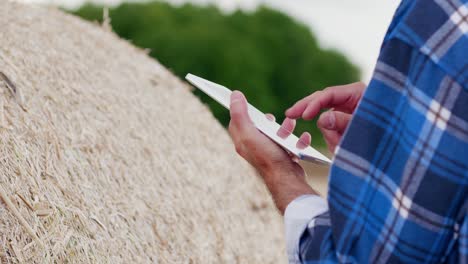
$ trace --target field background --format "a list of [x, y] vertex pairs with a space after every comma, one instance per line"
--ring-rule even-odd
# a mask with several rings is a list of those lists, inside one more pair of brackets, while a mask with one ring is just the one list
[[[263, 111], [275, 114], [278, 120], [282, 120], [284, 111], [299, 99], [325, 87], [359, 81], [362, 72], [340, 51], [321, 47], [320, 42], [310, 28], [282, 12], [263, 6], [251, 11], [238, 10], [231, 13], [224, 12], [214, 6], [201, 6], [190, 4], [174, 6], [166, 2], [153, 1], [141, 3], [124, 3], [106, 10], [103, 6], [88, 4], [70, 12], [88, 20], [100, 23], [108, 23], [118, 35], [147, 50], [150, 56], [158, 60], [182, 79], [189, 72], [202, 76], [231, 88], [243, 91], [251, 102]], [[310, 184], [323, 195], [327, 194], [328, 167], [303, 162]], [[310, 131], [314, 139], [312, 145], [330, 156], [314, 121], [299, 121], [295, 133], [299, 134], [305, 131]], [[195, 95], [208, 105], [216, 118], [226, 127], [229, 122], [229, 112], [199, 91], [194, 90]]]
[[[213, 6], [201, 6], [190, 4], [175, 6], [165, 2], [154, 1], [138, 3], [124, 3], [106, 10], [101, 6], [88, 4], [70, 12], [88, 20], [103, 23], [103, 13], [107, 16], [106, 21], [119, 36], [148, 51], [149, 55], [156, 59], [182, 79], [189, 72], [226, 86], [233, 90], [242, 90], [250, 102], [264, 112], [274, 114], [280, 122], [284, 117], [284, 111], [300, 99], [316, 91], [331, 86], [354, 82], [360, 80], [361, 72], [341, 51], [324, 48], [320, 45], [316, 35], [305, 25], [282, 12], [265, 6], [260, 6], [252, 11], [238, 10], [228, 14]], [[226, 127], [229, 122], [229, 112], [210, 98], [195, 89], [194, 94], [207, 104], [217, 119]], [[310, 122], [298, 121], [295, 133], [300, 134], [305, 131], [310, 131], [314, 139], [313, 146], [324, 148], [324, 143], [314, 121]]]

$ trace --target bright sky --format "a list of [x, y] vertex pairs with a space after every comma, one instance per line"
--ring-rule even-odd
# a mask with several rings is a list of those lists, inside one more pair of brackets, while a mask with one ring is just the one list
[[[324, 47], [337, 49], [346, 53], [349, 58], [363, 70], [363, 81], [368, 82], [377, 58], [381, 42], [395, 10], [400, 1], [394, 0], [285, 0], [165, 0], [171, 3], [178, 4], [189, 2], [204, 4], [213, 3], [228, 12], [238, 8], [253, 10], [257, 5], [262, 4], [278, 9], [294, 17], [309, 26], [313, 32], [317, 34], [319, 39]], [[70, 8], [76, 8], [86, 0], [17, 0], [23, 2], [58, 5]], [[112, 5], [122, 2], [122, 0], [94, 0], [90, 2]]]

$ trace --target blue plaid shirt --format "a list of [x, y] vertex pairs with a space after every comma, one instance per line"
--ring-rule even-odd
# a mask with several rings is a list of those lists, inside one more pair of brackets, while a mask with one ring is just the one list
[[468, 35], [468, 0], [404, 0], [399, 6], [385, 38], [373, 77], [336, 152], [330, 175], [328, 208], [308, 221], [298, 239], [297, 260], [303, 263], [438, 263], [468, 263]]

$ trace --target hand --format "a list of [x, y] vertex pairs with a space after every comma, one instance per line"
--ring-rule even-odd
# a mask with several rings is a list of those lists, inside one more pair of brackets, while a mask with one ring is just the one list
[[[311, 194], [315, 193], [305, 181], [305, 173], [301, 166], [291, 158], [287, 152], [259, 131], [252, 122], [248, 114], [247, 107], [247, 102], [243, 94], [235, 90], [231, 96], [231, 103], [230, 107], [231, 121], [229, 125], [229, 132], [236, 147], [236, 151], [254, 167], [255, 167], [264, 180], [273, 197], [278, 209], [283, 212], [288, 204], [297, 197], [304, 194]], [[283, 137], [287, 137], [294, 129], [295, 122], [290, 119], [286, 119], [278, 134]], [[300, 144], [310, 145], [310, 134], [306, 133], [301, 136]], [[270, 120], [273, 117], [269, 116]]]
[[317, 125], [323, 135], [329, 149], [333, 153], [346, 129], [354, 111], [358, 104], [366, 87], [364, 83], [359, 82], [346, 85], [330, 87], [320, 91], [318, 91], [299, 101], [286, 111], [286, 116], [293, 119], [302, 118], [305, 120], [313, 119], [322, 109], [329, 108], [331, 109], [322, 113], [317, 121]]

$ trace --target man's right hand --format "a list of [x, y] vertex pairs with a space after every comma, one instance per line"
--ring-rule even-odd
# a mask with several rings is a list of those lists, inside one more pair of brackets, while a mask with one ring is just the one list
[[294, 119], [303, 118], [304, 120], [308, 120], [312, 119], [319, 114], [322, 109], [331, 109], [322, 113], [317, 121], [317, 125], [321, 131], [328, 146], [329, 150], [333, 153], [348, 125], [353, 113], [359, 102], [366, 87], [364, 83], [359, 82], [341, 86], [329, 87], [321, 91], [318, 91], [306, 97], [299, 101], [286, 111], [286, 117]]

